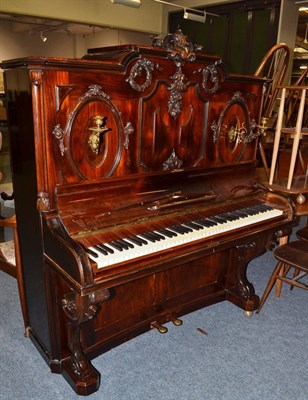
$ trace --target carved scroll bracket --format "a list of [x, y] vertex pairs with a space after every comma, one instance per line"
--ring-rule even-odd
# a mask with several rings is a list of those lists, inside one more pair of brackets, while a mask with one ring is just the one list
[[98, 304], [109, 299], [110, 297], [110, 292], [105, 289], [101, 290], [82, 297], [73, 290], [65, 295], [62, 301], [62, 308], [68, 320], [67, 325], [68, 341], [68, 345], [71, 355], [71, 367], [74, 374], [81, 380], [89, 380], [90, 375], [96, 375], [96, 372], [85, 355], [82, 348], [80, 334], [80, 329], [82, 324], [92, 319], [96, 314], [98, 310]]
[[237, 258], [237, 265], [240, 267], [236, 269], [237, 275], [237, 290], [241, 297], [248, 298], [255, 294], [253, 287], [247, 279], [246, 272], [246, 268], [250, 260], [254, 258], [254, 256], [256, 249], [256, 242], [248, 242], [241, 245], [236, 246]]
[[57, 124], [54, 129], [52, 133], [56, 139], [57, 139], [59, 143], [59, 147], [61, 155], [62, 156], [64, 156], [65, 152], [67, 149], [64, 144], [64, 132], [60, 125], [61, 124]]
[[128, 149], [129, 145], [129, 137], [134, 131], [135, 130], [132, 123], [130, 122], [128, 122], [124, 128], [124, 133], [125, 139], [123, 145], [125, 149]]

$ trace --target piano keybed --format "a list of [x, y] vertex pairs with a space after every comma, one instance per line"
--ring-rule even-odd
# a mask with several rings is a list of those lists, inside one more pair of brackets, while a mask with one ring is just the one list
[[93, 244], [89, 245], [89, 238], [82, 242], [89, 256], [97, 265], [98, 269], [135, 259], [196, 241], [209, 238], [259, 223], [283, 217], [283, 211], [272, 207], [263, 203], [257, 203], [251, 205], [231, 206], [225, 207], [225, 211], [215, 215], [196, 215], [192, 218], [185, 218], [185, 216], [174, 216], [168, 219], [168, 223], [162, 223], [149, 221], [147, 228], [131, 227], [117, 233], [115, 229], [112, 235], [98, 234], [90, 237]]

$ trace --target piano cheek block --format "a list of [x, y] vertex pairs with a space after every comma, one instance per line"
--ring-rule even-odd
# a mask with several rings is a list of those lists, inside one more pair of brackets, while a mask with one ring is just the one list
[[156, 40], [153, 47], [130, 45], [91, 50], [83, 59], [36, 57], [2, 61], [8, 98], [8, 115], [11, 149], [14, 195], [21, 261], [23, 265], [21, 300], [27, 313], [25, 323], [29, 336], [53, 372], [61, 373], [78, 395], [88, 395], [100, 389], [100, 374], [92, 365], [90, 360], [130, 339], [151, 329], [166, 333], [166, 324], [181, 326], [183, 315], [226, 299], [250, 314], [258, 307], [259, 300], [246, 276], [247, 264], [268, 248], [280, 236], [286, 235], [294, 224], [293, 210], [290, 200], [260, 186], [256, 179], [257, 126], [262, 104], [263, 88], [266, 82], [263, 78], [229, 74], [225, 64], [219, 57], [195, 53], [201, 46], [196, 46], [179, 30], [162, 40]]

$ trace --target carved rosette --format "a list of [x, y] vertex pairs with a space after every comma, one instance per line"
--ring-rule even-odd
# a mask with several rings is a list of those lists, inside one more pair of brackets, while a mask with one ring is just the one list
[[176, 153], [174, 148], [171, 154], [167, 160], [163, 162], [162, 169], [165, 171], [170, 170], [179, 169], [182, 167], [183, 163], [183, 161], [177, 157]]

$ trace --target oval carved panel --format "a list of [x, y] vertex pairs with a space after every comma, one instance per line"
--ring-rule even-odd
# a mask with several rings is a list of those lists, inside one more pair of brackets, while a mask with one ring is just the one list
[[238, 91], [227, 104], [220, 114], [218, 122], [214, 129], [214, 141], [216, 141], [220, 160], [224, 162], [229, 162], [240, 161], [244, 153], [245, 148], [249, 140], [246, 140], [251, 131], [251, 126], [249, 112], [246, 102]]
[[68, 154], [72, 167], [82, 179], [93, 179], [111, 176], [119, 163], [121, 154], [123, 133], [123, 126], [120, 115], [114, 105], [109, 101], [109, 97], [101, 91], [92, 95], [86, 94], [79, 99], [80, 100], [74, 110], [69, 115], [66, 131], [66, 139]]

